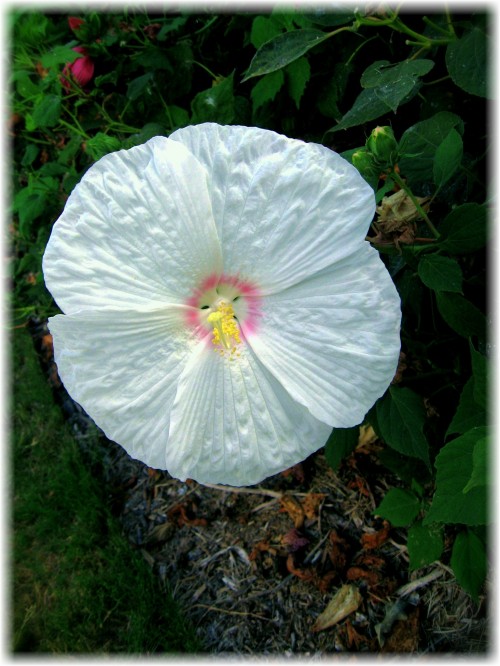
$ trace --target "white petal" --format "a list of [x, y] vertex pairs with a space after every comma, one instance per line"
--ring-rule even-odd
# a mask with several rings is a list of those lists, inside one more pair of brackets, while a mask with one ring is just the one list
[[209, 174], [209, 188], [214, 215], [224, 253], [224, 271], [258, 284], [263, 293], [270, 293], [287, 287], [350, 254], [365, 236], [375, 211], [374, 193], [355, 168], [337, 154], [323, 146], [291, 139], [263, 129], [203, 124], [177, 130], [169, 138], [183, 143], [206, 167]]
[[49, 319], [49, 327], [54, 339], [55, 358], [60, 376], [67, 390], [111, 440], [123, 446], [129, 454], [150, 466], [164, 469], [171, 409], [175, 396], [178, 378], [192, 349], [192, 344], [185, 336], [183, 322], [184, 309], [176, 305], [161, 311], [136, 313], [128, 311], [110, 313], [96, 312], [82, 312], [71, 315], [58, 315]]
[[331, 429], [315, 419], [302, 406], [295, 403], [281, 386], [254, 357], [250, 350], [243, 351], [241, 357], [232, 361], [222, 358], [213, 350], [201, 343], [181, 374], [178, 391], [171, 415], [170, 435], [167, 453], [167, 468], [172, 475], [181, 479], [192, 478], [200, 482], [220, 483], [239, 486], [254, 484], [299, 462], [325, 444]]
[[259, 359], [281, 383], [295, 400], [308, 408], [312, 415], [333, 427], [346, 428], [359, 424], [373, 404], [386, 390], [396, 372], [400, 347], [400, 300], [393, 283], [376, 250], [364, 242], [357, 253], [311, 278], [280, 293], [264, 298], [261, 307], [262, 317], [257, 331], [248, 334], [248, 340]]
[[179, 303], [189, 296], [195, 286], [208, 275], [221, 270], [221, 254], [208, 194], [205, 170], [183, 145], [162, 137], [156, 137], [143, 145], [107, 155], [90, 168], [70, 196], [62, 214], [55, 224], [43, 260], [44, 277], [48, 288], [63, 311], [71, 313], [81, 309], [109, 307], [125, 308]]

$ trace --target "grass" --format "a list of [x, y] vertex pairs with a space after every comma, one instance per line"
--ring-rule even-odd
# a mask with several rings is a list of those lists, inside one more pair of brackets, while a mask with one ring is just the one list
[[12, 503], [10, 532], [11, 548], [11, 647], [12, 653], [86, 654], [126, 653], [130, 654], [191, 653], [200, 651], [201, 647], [192, 627], [185, 621], [168, 590], [162, 590], [141, 555], [133, 550], [121, 533], [119, 525], [106, 506], [102, 488], [84, 465], [75, 441], [64, 422], [38, 364], [27, 330], [15, 330], [13, 336], [11, 423], [12, 427], [11, 450]]

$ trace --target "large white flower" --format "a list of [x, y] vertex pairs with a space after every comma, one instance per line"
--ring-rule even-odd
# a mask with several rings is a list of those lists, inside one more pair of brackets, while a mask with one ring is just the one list
[[169, 138], [155, 137], [143, 145], [107, 155], [90, 168], [74, 190], [53, 229], [43, 260], [45, 282], [64, 314], [49, 319], [58, 370], [67, 389], [108, 436], [149, 466], [168, 470], [175, 478], [238, 485], [252, 484], [297, 463], [324, 445], [333, 427], [357, 426], [394, 377], [399, 353], [400, 304], [397, 292], [377, 252], [364, 239], [375, 210], [374, 193], [350, 164], [326, 147], [287, 138], [263, 129], [205, 124], [177, 130]]

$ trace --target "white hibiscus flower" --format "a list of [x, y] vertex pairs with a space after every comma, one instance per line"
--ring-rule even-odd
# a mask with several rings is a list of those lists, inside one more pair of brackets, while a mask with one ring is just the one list
[[294, 140], [257, 128], [204, 124], [180, 129], [167, 138], [157, 137], [140, 146], [107, 155], [90, 168], [75, 188], [53, 230], [42, 262], [46, 284], [64, 314], [49, 319], [59, 373], [68, 391], [110, 438], [124, 447], [131, 456], [182, 479], [238, 485], [254, 484], [299, 462], [325, 444], [332, 428], [357, 426], [394, 377], [399, 353], [400, 302], [394, 286], [377, 252], [364, 239], [375, 210], [374, 193], [350, 164], [326, 147]]

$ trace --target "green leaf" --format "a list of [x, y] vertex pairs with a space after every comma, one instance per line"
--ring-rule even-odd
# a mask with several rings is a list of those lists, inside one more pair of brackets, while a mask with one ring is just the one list
[[462, 273], [459, 263], [453, 258], [447, 257], [435, 254], [429, 254], [422, 257], [419, 262], [418, 267], [418, 274], [424, 284], [429, 288], [436, 291], [462, 292]]
[[433, 68], [434, 62], [430, 60], [421, 59], [423, 60], [407, 60], [397, 63], [392, 64], [387, 60], [376, 61], [369, 66], [363, 73], [361, 77], [360, 82], [363, 88], [373, 88], [389, 84], [396, 83], [405, 85], [408, 90], [412, 88], [418, 77], [426, 74]]
[[402, 174], [407, 178], [411, 187], [417, 184], [434, 182], [434, 162], [437, 149], [453, 128], [462, 127], [462, 121], [459, 116], [447, 111], [442, 111], [429, 118], [419, 122], [407, 129], [402, 136], [399, 144], [401, 156], [398, 164]]
[[474, 383], [473, 394], [475, 402], [486, 410], [488, 406], [488, 393], [487, 370], [487, 360], [485, 356], [479, 352], [475, 350], [471, 342], [470, 343], [470, 348]]
[[258, 16], [253, 19], [251, 31], [250, 40], [253, 46], [257, 49], [261, 47], [265, 43], [282, 33], [282, 28], [272, 17]]
[[467, 493], [474, 488], [489, 485], [490, 481], [488, 453], [488, 439], [485, 437], [478, 440], [474, 446], [473, 455], [473, 467], [470, 479], [467, 483], [462, 492]]
[[486, 411], [480, 408], [474, 399], [474, 378], [471, 376], [464, 386], [459, 401], [458, 406], [446, 433], [446, 437], [452, 434], [462, 434], [475, 427], [486, 425], [487, 416]]
[[436, 470], [436, 488], [434, 497], [428, 513], [423, 522], [425, 526], [433, 522], [448, 523], [456, 523], [470, 525], [479, 525], [488, 523], [487, 512], [487, 497], [486, 486], [474, 487], [464, 494], [463, 490], [470, 480], [473, 468], [473, 453], [476, 443], [487, 435], [488, 427], [477, 427], [450, 441], [443, 447], [436, 458], [435, 464]]
[[392, 488], [387, 492], [379, 506], [375, 509], [373, 513], [389, 521], [395, 527], [404, 527], [408, 525], [415, 519], [419, 512], [421, 507], [421, 503], [418, 497], [412, 492], [398, 488]]
[[424, 461], [428, 466], [430, 463], [429, 458], [428, 443], [423, 433], [426, 416], [422, 398], [408, 388], [391, 387], [378, 402], [376, 408], [377, 425], [383, 440], [391, 447], [405, 455], [417, 458]]
[[43, 192], [35, 192], [29, 187], [25, 187], [16, 194], [13, 201], [13, 210], [18, 213], [19, 221], [19, 234], [24, 238], [28, 237], [31, 231], [31, 223], [45, 211], [47, 200], [47, 195]]
[[331, 11], [326, 7], [320, 7], [309, 9], [304, 15], [308, 20], [319, 25], [330, 27], [344, 25], [354, 20], [354, 12], [344, 11], [341, 8], [332, 6]]
[[86, 151], [92, 159], [96, 161], [107, 154], [113, 152], [122, 148], [122, 144], [120, 140], [115, 137], [107, 135], [99, 131], [95, 136], [89, 139], [86, 143]]
[[37, 145], [29, 143], [26, 147], [23, 157], [21, 161], [22, 166], [28, 166], [32, 164], [37, 157], [39, 153], [39, 149]]
[[38, 85], [31, 80], [31, 73], [25, 70], [19, 70], [13, 74], [12, 80], [15, 82], [15, 87], [18, 94], [25, 99], [35, 97], [40, 93], [40, 89]]
[[463, 142], [461, 136], [453, 127], [448, 134], [438, 147], [435, 154], [435, 158], [433, 168], [433, 175], [434, 183], [439, 189], [452, 177], [461, 164], [463, 153]]
[[280, 69], [297, 59], [329, 37], [328, 33], [312, 29], [301, 29], [281, 34], [263, 44], [258, 50], [253, 58], [242, 82], [246, 81], [253, 77], [263, 75]]
[[203, 91], [197, 94], [191, 102], [192, 116], [191, 123], [196, 124], [206, 122], [216, 122], [222, 124], [229, 124], [233, 121], [235, 113], [235, 103], [233, 89], [233, 85], [234, 71], [230, 76], [223, 79], [209, 89]]
[[325, 445], [325, 456], [328, 463], [334, 470], [338, 469], [342, 460], [353, 452], [357, 445], [359, 438], [359, 425], [351, 428], [334, 428]]
[[153, 80], [154, 74], [153, 72], [149, 72], [145, 74], [135, 78], [130, 81], [127, 87], [126, 95], [129, 100], [133, 101], [135, 100], [145, 93], [146, 90]]
[[353, 65], [341, 62], [335, 64], [333, 71], [333, 75], [328, 82], [320, 92], [317, 103], [318, 109], [320, 113], [327, 117], [339, 120], [343, 115], [338, 108], [338, 104], [342, 99], [345, 92], [349, 76], [353, 69]]
[[434, 66], [434, 62], [430, 60], [408, 60], [398, 63], [392, 64], [384, 60], [382, 61], [376, 61], [363, 72], [360, 82], [363, 88], [374, 89], [377, 97], [386, 104], [394, 113], [403, 99], [412, 91], [416, 84], [419, 77], [424, 75], [430, 71]]
[[431, 564], [440, 558], [444, 547], [442, 532], [442, 528], [435, 525], [424, 526], [421, 522], [417, 522], [409, 528], [408, 532], [407, 543], [408, 552], [410, 560], [410, 572]]
[[54, 127], [58, 123], [61, 111], [61, 98], [57, 95], [50, 94], [52, 95], [45, 95], [37, 100], [31, 118], [31, 127], [27, 128], [31, 131], [38, 128], [45, 128]]
[[445, 59], [449, 74], [456, 85], [471, 94], [483, 97], [488, 97], [488, 64], [490, 60], [492, 49], [489, 36], [484, 31], [477, 27], [473, 27], [470, 31], [466, 33], [458, 40], [449, 44], [446, 51]]
[[301, 57], [288, 65], [285, 70], [287, 77], [288, 91], [290, 96], [295, 102], [297, 109], [299, 109], [300, 101], [310, 78], [311, 72], [308, 60], [304, 57]]
[[454, 542], [451, 557], [450, 563], [458, 583], [477, 601], [486, 577], [487, 569], [487, 557], [485, 549], [480, 539], [469, 529], [458, 534]]
[[[58, 66], [58, 65], [72, 63], [77, 59], [83, 57], [83, 55], [75, 51], [68, 45], [57, 45], [41, 57], [41, 63], [44, 68], [48, 68]], [[77, 43], [77, 41], [70, 42], [74, 47]]]
[[477, 203], [466, 203], [455, 208], [451, 211], [439, 226], [439, 231], [441, 235], [439, 241], [439, 247], [448, 251], [453, 254], [470, 253], [480, 249], [485, 246], [487, 239], [487, 211], [485, 206]]
[[251, 94], [253, 109], [254, 114], [260, 106], [273, 100], [283, 85], [285, 80], [283, 71], [276, 71], [264, 76], [256, 83], [252, 89]]
[[436, 298], [438, 309], [443, 319], [455, 332], [464, 337], [468, 338], [474, 336], [484, 339], [486, 332], [486, 320], [484, 315], [480, 310], [464, 297], [460, 294], [451, 292], [436, 292]]
[[344, 129], [348, 129], [376, 119], [392, 110], [391, 107], [378, 97], [375, 89], [365, 89], [360, 94], [355, 101], [351, 109], [345, 113], [339, 123], [328, 131], [332, 133]]

